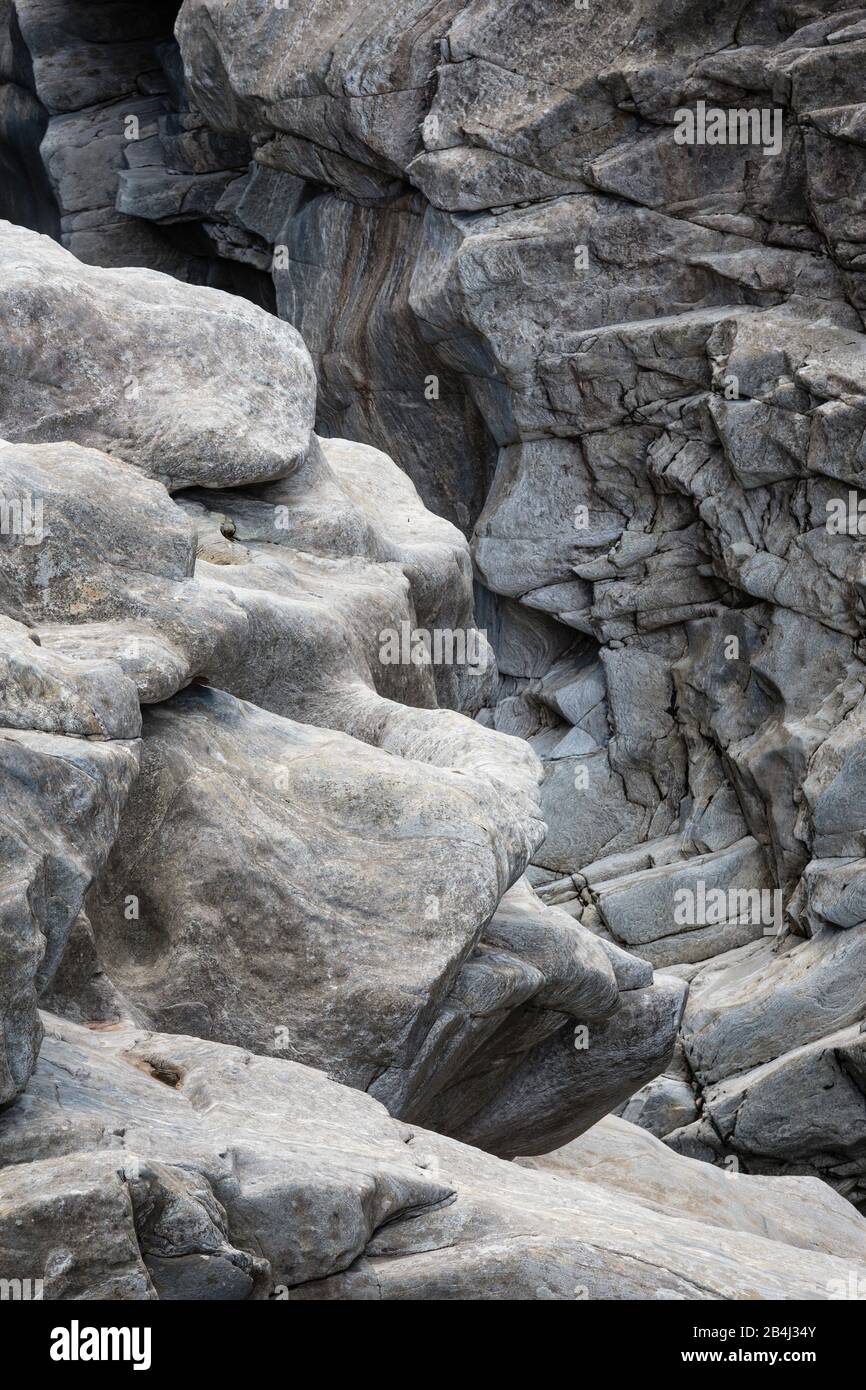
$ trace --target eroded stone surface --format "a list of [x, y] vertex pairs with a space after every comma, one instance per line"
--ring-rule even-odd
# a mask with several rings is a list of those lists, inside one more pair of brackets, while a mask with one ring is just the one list
[[[131, 686], [146, 705], [143, 755], [153, 777], [134, 788], [109, 873], [113, 899], [154, 864], [210, 913], [211, 942], [237, 944], [229, 915], [152, 840], [136, 861], [129, 848], [168, 786], [180, 789], [162, 824], [189, 820], [202, 863], [220, 875], [219, 834], [261, 851], [285, 832], [285, 809], [249, 750], [277, 728], [329, 757], [347, 745], [391, 804], [460, 805], [458, 843], [485, 847], [462, 871], [472, 909], [429, 937], [419, 998], [376, 1023], [377, 1074], [308, 1029], [315, 1062], [372, 1089], [397, 1114], [509, 1155], [555, 1147], [616, 1105], [682, 1152], [742, 1172], [819, 1175], [858, 1205], [864, 1198], [863, 925], [863, 545], [859, 527], [866, 367], [863, 330], [863, 13], [838, 4], [675, 7], [652, 0], [601, 15], [554, 3], [318, 4], [304, 9], [185, 0], [173, 42], [171, 5], [143, 16], [115, 4], [89, 20], [79, 0], [17, 0], [1, 8], [0, 111], [8, 210], [97, 265], [145, 265], [238, 291], [279, 315], [143, 272], [83, 270], [51, 244], [4, 230], [6, 318], [0, 349], [0, 466], [16, 491], [36, 477], [70, 534], [99, 515], [78, 568], [51, 546], [15, 549], [0, 657], [7, 683], [0, 714], [14, 729], [112, 743], [138, 734]], [[456, 528], [433, 518], [382, 448], [408, 472], [425, 500], [473, 535], [479, 618], [497, 654], [482, 671], [381, 661], [383, 630], [474, 630], [470, 558]], [[72, 1013], [179, 1008], [190, 1028], [189, 999], [149, 999], [140, 960], [134, 1005], [103, 982], [80, 916], [58, 996]], [[774, 153], [746, 144], [682, 146], [673, 138], [677, 112], [703, 103], [776, 112]], [[451, 1296], [464, 1285], [450, 1248], [387, 1279], [373, 1257], [318, 1295]], [[166, 902], [147, 940], [95, 910], [96, 935], [131, 984], [135, 947], [164, 970], [178, 948]], [[253, 825], [243, 819], [230, 774], [220, 764], [210, 823], [198, 818], [202, 720], [222, 747], [226, 710], [244, 734], [226, 762], [257, 802]], [[244, 1022], [224, 978], [210, 994], [194, 952], [195, 996], [216, 1002], [225, 1038], [259, 1048], [274, 1000], [255, 980], [256, 1018]], [[441, 901], [403, 870], [394, 918], [400, 943], [422, 937]], [[314, 439], [311, 363], [287, 324], [301, 331], [319, 376], [318, 427], [365, 443]], [[192, 1210], [217, 1244], [226, 1232], [200, 1193], [181, 1194]], [[346, 909], [364, 950], [376, 924], [359, 893]], [[260, 1278], [235, 1252], [220, 1257], [227, 1288]], [[30, 328], [37, 308], [48, 320], [49, 385]], [[340, 902], [331, 879], [314, 894], [327, 922]], [[710, 914], [682, 909], [703, 892], [723, 900]], [[831, 1208], [797, 1187], [843, 1241]], [[272, 921], [291, 876], [260, 907]], [[651, 1143], [634, 1163], [664, 1171]], [[143, 509], [155, 532], [145, 541], [132, 522]], [[406, 839], [427, 873], [431, 846]], [[70, 893], [60, 940], [82, 906]], [[158, 1205], [175, 1179], [149, 1179]], [[187, 791], [175, 771], [195, 754]]]
[[[0, 227], [0, 303], [4, 325], [0, 349], [0, 436], [16, 442], [74, 441], [115, 454], [175, 489], [190, 485], [231, 486], [287, 476], [305, 454], [313, 421], [315, 382], [309, 356], [294, 329], [239, 298], [181, 284], [144, 270], [118, 272], [85, 266], [55, 244], [3, 223]], [[54, 339], [35, 341], [31, 331], [34, 315], [43, 315]]]
[[[205, 335], [195, 349], [212, 367], [209, 390], [224, 371], [251, 414], [233, 440], [234, 456], [254, 471], [171, 493], [123, 436], [107, 452], [92, 448], [92, 412], [63, 416], [74, 442], [7, 441], [0, 450], [0, 472], [11, 530], [0, 560], [7, 722], [32, 740], [31, 727], [72, 738], [75, 752], [106, 761], [104, 835], [85, 862], [57, 926], [37, 903], [34, 921], [51, 943], [45, 964], [29, 956], [17, 969], [9, 1017], [27, 996], [12, 1093], [24, 1084], [39, 1042], [32, 1009], [39, 988], [73, 1018], [97, 1024], [126, 1017], [318, 1066], [342, 1082], [373, 1091], [392, 1111], [455, 1133], [477, 1124], [488, 1149], [508, 1153], [579, 1133], [663, 1066], [671, 1054], [684, 995], [680, 982], [658, 982], [554, 905], [543, 904], [521, 875], [546, 833], [536, 800], [540, 765], [526, 742], [467, 718], [491, 699], [497, 672], [489, 644], [474, 624], [469, 548], [459, 529], [427, 512], [406, 474], [374, 447], [308, 436], [301, 456], [284, 459], [278, 480], [256, 479], [259, 437], [281, 439], [279, 422], [307, 389], [303, 360], [283, 364], [289, 376], [266, 419], [253, 418], [245, 365]], [[90, 271], [40, 238], [10, 227], [5, 235], [22, 265], [45, 266], [45, 329], [66, 324], [67, 293], [87, 298], [93, 285], [111, 283], [119, 305], [132, 305], [143, 282], [155, 304], [168, 302], [170, 284], [154, 272]], [[212, 427], [192, 410], [172, 444], [180, 474], [207, 451]], [[129, 326], [121, 316], [99, 339], [100, 362], [122, 354]], [[149, 403], [170, 438], [181, 400], [170, 387]], [[530, 1079], [550, 1073], [543, 1132], [530, 1139], [540, 1090]], [[138, 346], [149, 377], [156, 381], [163, 355], [148, 338]], [[221, 324], [227, 297], [201, 289], [197, 302]], [[56, 786], [33, 788], [34, 814], [40, 797], [64, 796], [62, 763]], [[135, 757], [138, 779], [116, 772], [110, 760]], [[11, 407], [22, 402], [9, 369], [3, 379]], [[575, 1031], [589, 1028], [593, 1046], [573, 1047]], [[563, 708], [575, 709], [578, 694], [560, 693]], [[62, 262], [64, 293], [51, 275]]]
[[[650, 1192], [635, 1193], [631, 1167], [609, 1168], [611, 1145], [637, 1147], [658, 1142], [620, 1122], [597, 1138], [587, 1137], [578, 1167], [571, 1148], [521, 1167], [391, 1118], [378, 1102], [309, 1068], [184, 1036], [151, 1034], [124, 1025], [98, 1033], [49, 1017], [42, 1055], [28, 1091], [0, 1129], [1, 1276], [44, 1280], [45, 1299], [103, 1296], [117, 1299], [186, 1298], [451, 1300], [649, 1298], [829, 1299], [866, 1270], [863, 1220], [829, 1190], [813, 1194], [822, 1219], [803, 1220], [802, 1197], [813, 1184], [746, 1178], [735, 1201], [721, 1204], [716, 1185], [730, 1183], [710, 1168], [665, 1154], [673, 1197], [663, 1213]], [[694, 1208], [707, 1201], [712, 1221], [712, 1249], [706, 1241], [706, 1214]]]

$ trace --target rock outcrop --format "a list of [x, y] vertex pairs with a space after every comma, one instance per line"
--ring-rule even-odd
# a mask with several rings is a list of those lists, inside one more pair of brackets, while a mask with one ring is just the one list
[[[271, 276], [277, 313], [302, 331], [319, 371], [319, 428], [354, 435], [394, 453], [432, 504], [473, 529], [482, 618], [498, 654], [498, 677], [480, 718], [491, 728], [525, 737], [545, 761], [541, 814], [549, 830], [531, 875], [544, 900], [660, 968], [695, 980], [675, 1069], [634, 1111], [696, 1153], [734, 1156], [755, 1171], [820, 1173], [860, 1200], [866, 1123], [856, 1032], [866, 1010], [853, 961], [860, 936], [857, 742], [862, 698], [861, 420], [865, 395], [860, 193], [864, 12], [839, 3], [720, 5], [707, 12], [645, 0], [635, 9], [601, 13], [552, 3], [316, 4], [299, 13], [271, 6], [186, 0], [162, 57], [165, 107], [142, 149], [128, 142], [112, 211], [167, 238], [194, 223], [214, 256]], [[803, 1117], [802, 1133], [779, 1138], [775, 1118], [735, 1120], [753, 1080], [782, 1090]], [[828, 1147], [822, 1118], [827, 1068], [849, 1118]], [[675, 916], [684, 894], [713, 891], [725, 904], [709, 917]], [[471, 488], [453, 460], [460, 412], [474, 461]], [[812, 902], [838, 892], [850, 906], [838, 921]], [[499, 453], [494, 482], [483, 500], [491, 446]], [[707, 1013], [716, 1061], [707, 1062]]]
[[[9, 1059], [4, 1101], [25, 1086], [39, 1044], [35, 1006], [77, 931], [104, 977], [91, 1024], [130, 1017], [157, 1027], [298, 1060], [382, 1099], [395, 1114], [472, 1137], [494, 1152], [529, 1152], [574, 1137], [669, 1061], [685, 995], [684, 985], [625, 961], [569, 916], [541, 903], [521, 875], [545, 834], [537, 810], [538, 761], [524, 742], [485, 728], [458, 711], [484, 704], [494, 669], [486, 639], [474, 628], [467, 542], [453, 526], [426, 513], [408, 479], [378, 450], [314, 437], [312, 365], [295, 331], [258, 308], [208, 288], [179, 286], [155, 272], [88, 269], [47, 239], [6, 225], [2, 230], [0, 385], [0, 476], [10, 528], [0, 556], [9, 734], [4, 742], [23, 788], [10, 825], [21, 867], [14, 876], [4, 1032]], [[42, 856], [28, 828], [42, 804], [50, 827], [57, 800], [64, 814]], [[431, 633], [429, 650], [403, 652], [406, 634]], [[27, 334], [37, 296], [42, 320], [38, 345]], [[574, 1046], [575, 1028], [591, 1028], [591, 1047]], [[437, 634], [464, 644], [439, 655]], [[51, 385], [39, 371], [54, 343]]]
[[[216, 0], [90, 6], [82, 0], [10, 0], [0, 11], [0, 386], [0, 762], [8, 769], [0, 927], [0, 1104], [11, 1103], [1, 1178], [49, 1232], [77, 1167], [90, 1175], [81, 1222], [104, 1233], [65, 1290], [129, 1297], [425, 1297], [602, 1297], [816, 1297], [834, 1286], [837, 1256], [858, 1262], [866, 1187], [866, 845], [863, 827], [866, 338], [863, 276], [866, 10], [831, 1], [563, 7], [559, 0], [316, 0], [303, 7]], [[421, 1188], [413, 1165], [332, 1173], [320, 1151], [275, 1176], [264, 1129], [250, 1167], [273, 1209], [229, 1189], [211, 1153], [183, 1164], [200, 1079], [222, 1071], [255, 1078], [246, 1108], [257, 1087], [287, 1087], [310, 1116], [331, 1106], [386, 1151], [409, 1124], [453, 1182]], [[155, 1098], [171, 1087], [176, 1142], [147, 1144], [145, 1179], [113, 1176], [89, 1118], [70, 1148], [41, 1133], [47, 1072], [69, 1048], [100, 1056], [81, 1114], [126, 1113], [131, 1058]], [[338, 1201], [352, 1236], [306, 1232], [303, 1257], [271, 1244], [297, 1164]], [[37, 1066], [40, 1002], [62, 1020]], [[694, 1218], [713, 1227], [714, 1258], [693, 1252]], [[196, 1229], [187, 1261], [175, 1229]]]
[[[583, 1141], [521, 1167], [391, 1118], [380, 1103], [309, 1068], [177, 1034], [159, 1035], [120, 1026], [97, 1032], [47, 1016], [44, 1049], [27, 1094], [5, 1119], [0, 1137], [0, 1277], [42, 1279], [45, 1298], [363, 1300], [832, 1299], [866, 1273], [866, 1226], [847, 1203], [816, 1181], [731, 1180], [703, 1165], [661, 1153], [690, 1174], [667, 1179], [674, 1195], [663, 1211], [651, 1193], [634, 1193], [628, 1169], [609, 1167], [612, 1149], [657, 1142], [621, 1121], [582, 1150]], [[736, 1190], [735, 1204], [720, 1201], [713, 1181]], [[707, 1185], [711, 1208], [694, 1212]]]

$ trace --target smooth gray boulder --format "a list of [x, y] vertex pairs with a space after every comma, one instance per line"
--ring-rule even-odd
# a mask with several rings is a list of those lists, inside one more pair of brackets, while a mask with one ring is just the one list
[[405, 1068], [524, 854], [523, 825], [503, 816], [504, 801], [495, 786], [389, 755], [334, 732], [287, 721], [215, 690], [198, 687], [144, 713], [142, 768], [108, 866], [87, 906], [100, 954], [114, 983], [155, 1027], [237, 1044], [324, 1068], [341, 1081], [364, 1089], [389, 1066]]
[[[287, 476], [304, 456], [313, 424], [315, 381], [310, 358], [295, 330], [241, 299], [141, 270], [116, 271], [87, 267], [51, 241], [2, 222], [0, 230], [0, 436], [20, 444], [74, 439], [80, 444], [116, 455], [175, 490], [189, 485], [230, 486]], [[35, 343], [29, 330], [33, 315], [44, 315], [53, 327], [54, 341]]]

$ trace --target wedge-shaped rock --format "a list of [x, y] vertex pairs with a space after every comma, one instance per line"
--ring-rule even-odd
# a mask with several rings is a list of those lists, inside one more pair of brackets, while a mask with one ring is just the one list
[[320, 1066], [342, 1081], [364, 1088], [389, 1066], [406, 1066], [500, 898], [526, 861], [525, 806], [494, 781], [396, 758], [341, 734], [290, 722], [217, 691], [197, 687], [144, 712], [142, 768], [108, 868], [89, 904], [101, 955], [114, 982], [155, 1026], [236, 1043]]
[[[386, 1103], [393, 1114], [452, 1133], [507, 1085], [509, 1076], [544, 1038], [562, 1031], [565, 1017], [593, 1023], [615, 1014], [626, 997], [618, 968], [612, 963], [602, 942], [564, 913], [543, 905], [523, 878], [504, 895], [491, 921], [484, 927], [481, 942], [469, 956], [410, 1065], [389, 1069], [373, 1082], [370, 1092]], [[580, 1095], [567, 1098], [558, 1110], [559, 1119], [577, 1132], [587, 1124]], [[507, 1126], [487, 1133], [486, 1146], [496, 1151], [508, 1149], [511, 1141]]]

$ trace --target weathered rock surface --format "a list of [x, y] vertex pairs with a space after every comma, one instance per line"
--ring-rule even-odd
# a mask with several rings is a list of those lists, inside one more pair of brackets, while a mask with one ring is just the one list
[[[291, 16], [267, 7], [186, 0], [176, 28], [186, 77], [180, 109], [215, 138], [249, 140], [252, 162], [199, 224], [222, 253], [272, 269], [278, 308], [314, 344], [325, 419], [348, 418], [371, 443], [394, 442], [420, 480], [409, 439], [427, 438], [432, 417], [448, 432], [452, 408], [422, 394], [433, 362], [456, 376], [499, 450], [497, 473], [474, 532], [480, 577], [503, 599], [491, 628], [501, 665], [483, 723], [528, 738], [547, 763], [541, 804], [549, 835], [535, 857], [538, 885], [593, 931], [696, 983], [684, 1026], [686, 1076], [660, 1083], [671, 1119], [709, 1101], [707, 1088], [773, 1064], [778, 1085], [797, 1057], [865, 1017], [854, 958], [862, 911], [847, 866], [861, 855], [857, 745], [862, 694], [863, 563], [856, 508], [863, 480], [860, 444], [866, 387], [859, 189], [862, 15], [841, 5], [718, 7], [711, 14], [653, 3], [602, 17], [551, 5], [455, 4], [429, 14], [412, 5], [326, 7]], [[858, 1196], [866, 1103], [858, 1091], [847, 1136], [822, 1156], [739, 1133], [741, 1162], [821, 1172]], [[700, 103], [769, 112], [766, 138], [687, 147], [673, 138], [678, 112]], [[119, 205], [170, 226], [171, 147], [164, 132], [165, 174], [124, 172]], [[382, 343], [395, 335], [425, 344], [431, 357], [414, 359], [415, 399]], [[724, 895], [719, 911], [676, 914], [686, 893]], [[805, 1129], [819, 1129], [820, 1095], [798, 1094]], [[727, 980], [741, 978], [741, 958], [758, 964], [732, 1003]], [[375, 312], [363, 328], [351, 313], [363, 293]], [[854, 527], [827, 523], [854, 496]], [[370, 243], [398, 267], [389, 285]], [[813, 943], [773, 943], [781, 928]], [[390, 392], [393, 414], [366, 406]]]
[[[53, 736], [105, 767], [97, 836], [59, 910], [36, 899], [22, 960], [10, 926], [9, 1076], [4, 1099], [24, 1086], [39, 1043], [34, 1014], [39, 989], [74, 1018], [95, 1023], [126, 1018], [303, 1062], [383, 1100], [392, 1112], [455, 1134], [476, 1129], [484, 1147], [509, 1154], [573, 1137], [662, 1068], [671, 1055], [686, 993], [681, 982], [647, 976], [565, 913], [541, 902], [521, 875], [545, 834], [537, 806], [538, 761], [526, 744], [465, 717], [489, 700], [496, 669], [485, 637], [474, 628], [469, 547], [458, 529], [426, 512], [408, 478], [379, 450], [312, 435], [312, 368], [296, 333], [260, 310], [212, 290], [178, 287], [193, 317], [174, 305], [175, 334], [194, 335], [198, 366], [186, 385], [172, 380], [173, 340], [156, 343], [156, 326], [176, 287], [155, 272], [88, 269], [44, 238], [5, 226], [5, 275], [15, 305], [0, 334], [0, 395], [6, 403], [0, 470], [9, 534], [0, 554], [5, 717], [20, 744]], [[73, 332], [72, 304], [110, 304], [72, 357], [57, 355], [56, 383], [47, 389], [22, 326], [37, 282], [46, 342]], [[111, 394], [111, 371], [134, 344], [142, 394], [125, 405]], [[217, 389], [236, 416], [228, 450], [206, 412]], [[254, 391], [268, 354], [285, 348], [266, 399]], [[63, 762], [55, 785], [29, 787], [35, 816], [41, 796], [66, 798]], [[144, 304], [156, 308], [148, 336], [138, 331]], [[55, 395], [83, 408], [51, 413]]]
[[0, 833], [3, 878], [0, 884], [0, 1106], [9, 1103], [24, 1087], [36, 1061], [41, 1033], [37, 1012], [38, 995], [58, 965], [87, 890], [103, 864], [117, 829], [120, 813], [136, 771], [137, 745], [129, 741], [92, 741], [32, 730], [0, 729], [0, 766], [4, 793]]
[[[394, 1115], [504, 1156], [535, 1154], [562, 1173], [598, 1166], [640, 1197], [719, 1227], [723, 1187], [738, 1231], [786, 1249], [801, 1239], [786, 1204], [812, 1213], [816, 1248], [854, 1252], [860, 1227], [816, 1176], [861, 1207], [866, 1197], [864, 778], [863, 428], [866, 411], [863, 178], [865, 13], [838, 0], [696, 7], [650, 0], [602, 14], [548, 0], [271, 5], [185, 0], [139, 11], [72, 0], [10, 0], [0, 7], [0, 213], [58, 237], [87, 267], [47, 240], [0, 226], [0, 492], [0, 726], [17, 751], [39, 738], [93, 752], [110, 793], [99, 835], [79, 846], [79, 800], [46, 783], [26, 812], [48, 825], [65, 887], [43, 905], [40, 861], [27, 862], [29, 908], [16, 899], [0, 977], [9, 1099], [26, 1083], [38, 1044], [36, 993], [77, 1021], [134, 1021], [308, 1062], [382, 1100]], [[92, 1198], [125, 1251], [94, 1257], [93, 1287], [158, 1288], [156, 1248], [134, 1237], [163, 1208], [199, 1231], [197, 1255], [179, 1276], [208, 1296], [262, 1296], [268, 1280], [211, 1191], [157, 1168], [128, 1199], [91, 1168]], [[506, 1243], [461, 1253], [426, 1225], [410, 1257], [397, 1221], [394, 1250], [367, 1231], [347, 1266], [294, 1297], [465, 1297], [474, 1276], [491, 1296], [566, 1296], [542, 1238], [515, 1273]], [[724, 1295], [774, 1297], [759, 1256], [725, 1254], [656, 1291], [630, 1268], [639, 1297]], [[680, 144], [675, 129], [707, 107], [755, 114], [729, 141]], [[457, 1172], [507, 1191], [500, 1162], [451, 1147]], [[450, 635], [450, 658], [405, 658], [416, 630]], [[607, 1124], [567, 1144], [614, 1107], [668, 1144]], [[45, 509], [43, 538], [23, 526], [34, 493]], [[642, 1259], [674, 1237], [650, 1226]], [[199, 1256], [218, 1250], [212, 1287]]]
[[699, 1221], [711, 1227], [739, 1231], [838, 1256], [862, 1260], [864, 1225], [850, 1206], [827, 1186], [812, 1178], [753, 1178], [730, 1167], [724, 1172], [686, 1162], [643, 1129], [611, 1115], [565, 1147], [538, 1158], [520, 1160], [522, 1166], [620, 1192], [656, 1212]]
[[[18, 228], [0, 227], [0, 309], [4, 321], [0, 436], [23, 443], [68, 440], [116, 454], [174, 490], [194, 485], [227, 487], [285, 477], [294, 470], [307, 446], [313, 421], [315, 382], [308, 354], [293, 329], [238, 298], [180, 284], [146, 271], [113, 272], [84, 266], [50, 240], [24, 236]], [[50, 331], [46, 341], [33, 339], [31, 328], [36, 315], [44, 315]]]
[[[400, 760], [339, 734], [282, 719], [219, 692], [197, 688], [145, 713], [141, 771], [108, 867], [89, 901], [89, 914], [106, 972], [139, 1013], [163, 1030], [191, 1032], [319, 1066], [340, 1080], [365, 1090], [388, 1069], [407, 1069], [431, 1026], [446, 1027], [436, 1015], [451, 991], [479, 1009], [486, 1002], [492, 1028], [556, 980], [512, 950], [475, 944], [526, 851], [523, 830], [496, 784], [473, 786], [466, 775]], [[576, 939], [566, 978], [567, 1004], [590, 1019], [614, 1011], [619, 1001], [613, 970], [592, 937], [569, 921], [564, 929]]]
[[[0, 1142], [0, 1278], [43, 1279], [43, 1298], [374, 1300], [696, 1299], [821, 1299], [839, 1297], [851, 1278], [866, 1276], [866, 1225], [841, 1198], [810, 1180], [730, 1179], [662, 1150], [672, 1200], [663, 1212], [652, 1191], [636, 1193], [631, 1159], [651, 1138], [621, 1122], [592, 1135], [553, 1156], [517, 1166], [392, 1118], [377, 1101], [294, 1062], [271, 1059], [182, 1035], [158, 1035], [122, 1025], [97, 1032], [48, 1016], [42, 1055], [26, 1095], [4, 1120]], [[611, 1149], [618, 1144], [627, 1155], [611, 1172]]]

